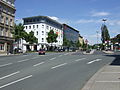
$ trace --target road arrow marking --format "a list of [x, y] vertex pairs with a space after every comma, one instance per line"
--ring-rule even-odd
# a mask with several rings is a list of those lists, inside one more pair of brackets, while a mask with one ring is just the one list
[[98, 61], [101, 61], [103, 59], [98, 59], [91, 61], [86, 64], [91, 64]]

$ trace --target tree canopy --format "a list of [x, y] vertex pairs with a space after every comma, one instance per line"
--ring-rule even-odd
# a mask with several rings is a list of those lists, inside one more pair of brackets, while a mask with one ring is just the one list
[[57, 40], [58, 34], [54, 33], [53, 29], [52, 31], [51, 29], [49, 33], [48, 32], [48, 37], [46, 38], [48, 43], [52, 43], [51, 44], [55, 42], [57, 42]]
[[101, 39], [104, 44], [105, 42], [106, 41], [110, 40], [110, 37], [108, 29], [106, 25], [102, 25], [101, 30], [102, 31], [101, 35]]
[[12, 33], [14, 38], [15, 38], [15, 42], [16, 41], [22, 38], [23, 39], [24, 39], [25, 31], [24, 32], [24, 27], [21, 23], [19, 24], [14, 26], [14, 29]]
[[30, 43], [28, 44], [31, 44], [38, 43], [38, 39], [34, 36], [34, 32], [32, 31], [30, 32], [29, 32], [28, 36], [25, 37], [28, 37], [24, 39], [28, 42]]
[[19, 24], [14, 26], [14, 29], [12, 33], [14, 38], [15, 38], [15, 42], [16, 40], [19, 44], [19, 39], [23, 39], [27, 42], [29, 42], [29, 44], [37, 43], [38, 41], [38, 39], [34, 36], [34, 32], [32, 31], [29, 33], [27, 33], [24, 29], [23, 23], [22, 25], [21, 23]]

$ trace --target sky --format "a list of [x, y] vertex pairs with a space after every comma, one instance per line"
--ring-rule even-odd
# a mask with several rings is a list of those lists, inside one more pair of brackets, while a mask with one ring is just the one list
[[[15, 20], [16, 18], [16, 23], [21, 22], [22, 18], [34, 16], [48, 16], [57, 21], [61, 23], [65, 23], [79, 31], [81, 36], [82, 36], [89, 41], [89, 44], [96, 44], [97, 42], [97, 35], [99, 44], [101, 41], [101, 27], [103, 23], [102, 19], [107, 19], [106, 23], [105, 24], [107, 25], [111, 38], [115, 37], [118, 34], [120, 34], [120, 0], [16, 0], [15, 5], [16, 9], [16, 13]], [[97, 33], [98, 31], [98, 35]]]

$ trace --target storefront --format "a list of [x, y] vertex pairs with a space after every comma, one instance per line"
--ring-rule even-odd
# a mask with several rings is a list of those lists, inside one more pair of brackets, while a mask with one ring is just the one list
[[9, 38], [1, 36], [0, 37], [0, 54], [7, 54], [11, 53], [12, 55], [13, 51], [13, 43], [14, 39], [13, 38]]

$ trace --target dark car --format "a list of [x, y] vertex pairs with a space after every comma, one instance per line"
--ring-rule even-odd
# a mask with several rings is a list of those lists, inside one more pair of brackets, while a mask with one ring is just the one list
[[38, 52], [39, 55], [45, 55], [45, 49], [40, 49]]

